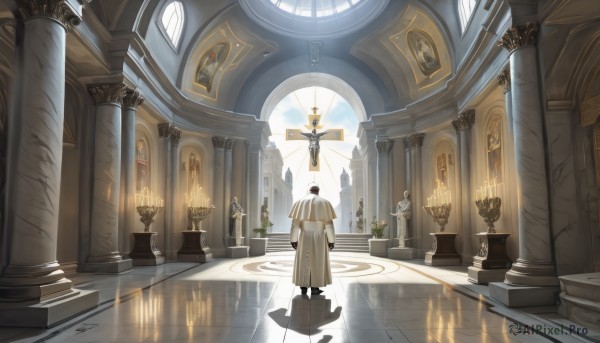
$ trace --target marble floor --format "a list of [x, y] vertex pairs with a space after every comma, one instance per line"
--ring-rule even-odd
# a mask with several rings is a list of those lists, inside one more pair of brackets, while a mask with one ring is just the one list
[[354, 253], [333, 253], [331, 257], [334, 284], [326, 287], [322, 296], [301, 295], [299, 289], [291, 284], [293, 253], [276, 253], [248, 259], [218, 259], [205, 264], [171, 262], [157, 267], [136, 267], [133, 271], [120, 275], [80, 275], [73, 280], [80, 288], [100, 290], [101, 303], [98, 308], [48, 330], [9, 328], [0, 328], [0, 342], [278, 342], [549, 342], [585, 342], [580, 337], [564, 334], [557, 336], [519, 333], [519, 328], [506, 313], [502, 315], [475, 293], [460, 292], [437, 276], [428, 275], [422, 266]]

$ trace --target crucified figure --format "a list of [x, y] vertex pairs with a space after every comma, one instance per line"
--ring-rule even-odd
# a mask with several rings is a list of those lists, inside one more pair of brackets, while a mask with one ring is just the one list
[[310, 133], [308, 132], [301, 132], [301, 134], [309, 139], [309, 151], [311, 156], [312, 164], [313, 166], [317, 166], [318, 157], [320, 148], [319, 144], [320, 138], [321, 137], [329, 132], [329, 130], [326, 131], [321, 133], [317, 133], [315, 128]]

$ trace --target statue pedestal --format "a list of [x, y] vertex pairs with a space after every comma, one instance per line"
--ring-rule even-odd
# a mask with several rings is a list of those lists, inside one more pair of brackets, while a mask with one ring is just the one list
[[474, 257], [473, 266], [468, 267], [468, 280], [473, 283], [478, 284], [487, 284], [490, 282], [500, 282], [504, 281], [505, 273], [510, 269], [512, 262], [509, 258], [506, 252], [506, 241], [510, 234], [506, 233], [492, 233], [482, 232], [475, 235], [479, 237], [479, 248], [477, 256]]
[[396, 247], [388, 249], [387, 257], [391, 259], [400, 260], [408, 260], [415, 259], [416, 257], [416, 250], [415, 248], [405, 247]]
[[429, 233], [433, 238], [432, 250], [426, 253], [424, 261], [426, 265], [433, 266], [461, 265], [461, 257], [456, 250], [455, 245], [455, 239], [458, 234], [456, 233], [436, 232], [438, 233]]
[[213, 254], [206, 242], [206, 231], [202, 230], [193, 231], [191, 230], [182, 231], [183, 237], [182, 248], [178, 251], [177, 256], [178, 261], [191, 262], [196, 262], [205, 263], [213, 260]]
[[163, 253], [156, 247], [156, 239], [158, 236], [158, 232], [137, 232], [133, 233], [134, 239], [134, 245], [133, 249], [129, 254], [130, 257], [134, 266], [154, 266], [166, 263], [165, 262], [165, 258]]
[[227, 252], [227, 257], [232, 258], [245, 258], [249, 256], [249, 247], [247, 246], [237, 246], [233, 247], [228, 247], [226, 248]]
[[245, 237], [235, 237], [229, 236], [227, 240], [228, 246], [232, 247], [235, 246], [243, 246]]
[[250, 256], [262, 256], [266, 254], [266, 253], [268, 238], [251, 238], [250, 241], [250, 253], [249, 251]]
[[389, 239], [372, 238], [368, 240], [369, 244], [369, 253], [371, 256], [386, 257], [387, 257], [388, 249]]

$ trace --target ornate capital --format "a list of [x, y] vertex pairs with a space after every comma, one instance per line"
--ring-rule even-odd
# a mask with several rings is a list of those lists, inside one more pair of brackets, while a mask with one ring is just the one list
[[416, 133], [406, 137], [406, 141], [410, 149], [418, 148], [422, 147], [425, 135], [424, 133]]
[[87, 89], [97, 105], [104, 104], [115, 104], [122, 105], [123, 97], [125, 95], [126, 87], [124, 84], [109, 84], [105, 85], [101, 85], [91, 86]]
[[230, 137], [225, 137], [224, 145], [224, 149], [230, 151], [231, 151], [233, 147], [234, 139]]
[[393, 145], [393, 140], [389, 139], [383, 139], [385, 140], [376, 141], [376, 146], [378, 153], [383, 154], [388, 154], [390, 151]]
[[511, 88], [511, 84], [510, 67], [509, 67], [505, 69], [497, 76], [498, 82], [499, 80], [500, 85], [502, 85], [504, 89], [504, 93], [510, 92]]
[[181, 135], [181, 131], [174, 126], [170, 123], [159, 123], [157, 126], [160, 139], [161, 138], [168, 139], [175, 143], [179, 143], [179, 142]]
[[144, 97], [136, 90], [131, 89], [127, 87], [125, 95], [123, 99], [123, 107], [125, 108], [129, 108], [135, 110], [136, 110], [137, 106], [141, 105], [144, 101]]
[[452, 119], [452, 124], [455, 129], [457, 133], [472, 128], [475, 122], [475, 110], [471, 109], [470, 109], [459, 114], [457, 118], [453, 120]]
[[172, 142], [172, 143], [177, 144], [179, 143], [181, 136], [181, 130], [180, 130], [173, 126], [171, 126], [170, 129], [170, 138]]
[[537, 34], [537, 25], [533, 23], [530, 23], [525, 26], [519, 26], [515, 25], [508, 29], [506, 33], [502, 37], [498, 44], [508, 50], [509, 54], [520, 48], [524, 46], [535, 45]]
[[16, 0], [19, 10], [19, 11], [25, 20], [36, 17], [46, 17], [57, 21], [62, 24], [67, 31], [73, 27], [79, 25], [82, 19], [75, 13], [72, 10], [65, 2], [65, 0]]
[[215, 136], [216, 137], [212, 137], [212, 139], [213, 145], [215, 149], [224, 149], [225, 145], [226, 139], [225, 137]]

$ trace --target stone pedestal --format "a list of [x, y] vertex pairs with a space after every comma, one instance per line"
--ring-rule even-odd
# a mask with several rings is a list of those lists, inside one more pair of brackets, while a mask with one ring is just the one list
[[566, 318], [585, 327], [596, 330], [600, 330], [600, 273], [590, 273], [586, 274], [567, 275], [559, 277], [561, 291], [559, 313]]
[[509, 307], [522, 307], [545, 306], [552, 306], [558, 304], [558, 294], [560, 291], [560, 287], [515, 286], [508, 285], [502, 282], [491, 282], [489, 285], [489, 291], [490, 297]]
[[134, 247], [129, 256], [132, 260], [134, 266], [154, 266], [162, 264], [165, 262], [164, 254], [156, 247], [156, 238], [158, 237], [158, 233], [154, 232], [138, 232], [133, 234], [134, 238]]
[[236, 246], [232, 247], [227, 247], [226, 249], [227, 253], [227, 257], [232, 258], [244, 258], [249, 256], [249, 247], [247, 246]]
[[245, 237], [235, 237], [229, 236], [227, 239], [228, 246], [232, 247], [233, 246], [242, 246], [244, 242]]
[[512, 262], [508, 257], [506, 250], [506, 241], [510, 234], [506, 233], [492, 233], [482, 232], [475, 235], [479, 237], [479, 247], [477, 255], [474, 258], [473, 265], [468, 268], [469, 281], [478, 284], [486, 284], [490, 282], [502, 282]]
[[461, 265], [461, 257], [456, 250], [455, 243], [456, 233], [437, 232], [439, 233], [430, 233], [433, 239], [432, 250], [426, 253], [424, 261], [426, 265], [435, 266]]
[[415, 259], [416, 257], [416, 250], [415, 248], [403, 247], [396, 247], [388, 249], [387, 256], [388, 258], [398, 260], [408, 260]]
[[266, 254], [266, 253], [268, 238], [251, 238], [250, 241], [250, 253], [249, 251], [250, 256], [262, 256]]
[[371, 256], [386, 257], [388, 252], [389, 239], [382, 239], [374, 238], [368, 240], [369, 244], [369, 253]]
[[177, 256], [178, 261], [205, 263], [214, 260], [212, 252], [206, 241], [206, 231], [202, 230], [186, 230], [182, 231], [183, 237], [182, 248], [178, 251]]

